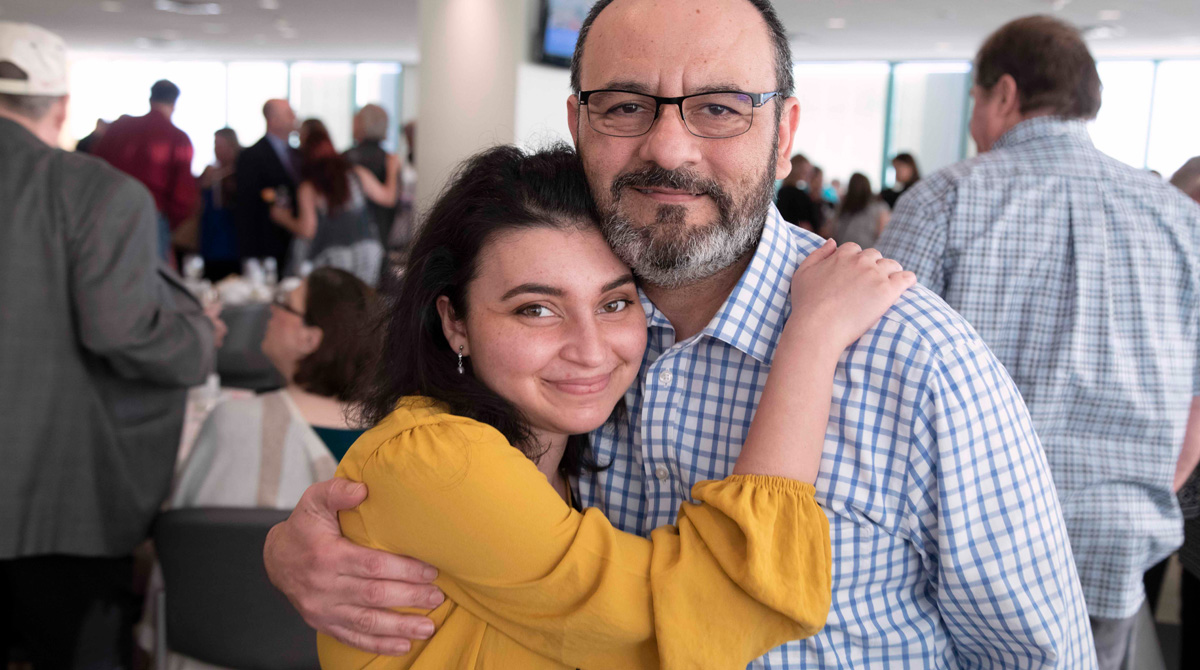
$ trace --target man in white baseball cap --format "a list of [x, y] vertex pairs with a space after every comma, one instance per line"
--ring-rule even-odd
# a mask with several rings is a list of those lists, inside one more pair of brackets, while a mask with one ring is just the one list
[[48, 144], [57, 146], [59, 132], [65, 120], [68, 95], [67, 54], [65, 43], [57, 35], [31, 24], [0, 22], [0, 113], [6, 118], [19, 117], [15, 120]]
[[133, 549], [143, 541], [169, 486], [182, 426], [186, 387], [204, 382], [214, 363], [214, 323], [157, 257], [156, 208], [146, 187], [97, 158], [55, 149], [66, 114], [68, 84], [66, 48], [60, 38], [35, 25], [0, 22], [0, 306], [0, 574], [0, 655], [14, 644], [28, 651], [36, 668], [126, 668], [131, 666]]

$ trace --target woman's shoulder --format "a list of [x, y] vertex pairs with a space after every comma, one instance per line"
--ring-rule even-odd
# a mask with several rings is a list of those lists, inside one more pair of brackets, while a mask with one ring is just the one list
[[216, 404], [205, 420], [207, 423], [222, 426], [242, 424], [249, 421], [257, 421], [263, 411], [265, 397], [282, 391], [275, 392], [247, 397], [240, 397], [223, 399]]
[[505, 459], [515, 454], [523, 457], [494, 427], [467, 417], [451, 414], [443, 403], [427, 397], [409, 396], [401, 400], [394, 411], [358, 439], [341, 461], [337, 474], [359, 481], [370, 462], [382, 463], [390, 470], [401, 471], [410, 476], [439, 479], [454, 478], [471, 465], [489, 461], [494, 458]]

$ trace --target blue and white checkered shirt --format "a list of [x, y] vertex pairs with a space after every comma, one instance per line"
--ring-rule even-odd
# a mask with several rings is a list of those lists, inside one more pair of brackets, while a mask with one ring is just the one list
[[1083, 122], [1044, 117], [1023, 122], [1004, 135], [990, 152], [945, 169], [919, 182], [904, 195], [878, 249], [902, 263], [967, 319], [1004, 364], [1026, 400], [1055, 478], [1090, 615], [1110, 619], [1132, 616], [1144, 600], [1142, 573], [1181, 544], [1182, 522], [1171, 484], [1192, 397], [1197, 393], [1197, 353], [1200, 318], [1200, 208], [1160, 178], [1112, 160], [1095, 149]]
[[[919, 287], [908, 291], [875, 327], [845, 353], [837, 370], [825, 453], [816, 489], [830, 520], [833, 555], [833, 604], [825, 629], [813, 638], [781, 646], [752, 664], [751, 668], [1089, 668], [1095, 665], [1091, 635], [1065, 529], [1047, 464], [1020, 396], [1000, 364], [966, 322], [930, 291]], [[725, 304], [703, 332], [679, 343], [668, 320], [643, 296], [650, 332], [640, 380], [626, 395], [627, 417], [592, 434], [598, 460], [613, 467], [579, 483], [584, 504], [602, 508], [618, 528], [641, 535], [673, 521], [696, 482], [726, 477], [733, 468], [767, 377], [777, 342], [790, 309], [789, 284], [799, 262], [820, 244], [818, 238], [790, 225], [772, 210], [753, 260]]]

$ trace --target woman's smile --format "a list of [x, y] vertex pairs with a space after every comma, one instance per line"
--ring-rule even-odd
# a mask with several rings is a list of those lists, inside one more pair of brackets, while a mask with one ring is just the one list
[[608, 373], [587, 377], [567, 378], [559, 380], [547, 379], [546, 384], [555, 390], [566, 394], [578, 396], [590, 396], [601, 392], [608, 388], [613, 373]]

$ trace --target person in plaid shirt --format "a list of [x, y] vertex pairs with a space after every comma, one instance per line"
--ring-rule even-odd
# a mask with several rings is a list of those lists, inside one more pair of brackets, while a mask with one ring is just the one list
[[[584, 505], [600, 507], [619, 529], [641, 534], [670, 521], [697, 482], [728, 475], [741, 448], [789, 310], [788, 284], [800, 261], [819, 246], [820, 238], [785, 223], [771, 202], [773, 180], [786, 174], [799, 115], [786, 36], [769, 2], [710, 0], [686, 2], [598, 2], [583, 25], [574, 61], [568, 119], [611, 245], [640, 278], [650, 337], [639, 381], [625, 395], [626, 413], [592, 434], [597, 459], [611, 468], [575, 483]], [[829, 518], [833, 553], [833, 605], [824, 631], [805, 641], [785, 644], [752, 663], [753, 668], [1095, 668], [1091, 634], [1060, 507], [1041, 446], [1016, 387], [974, 330], [931, 291], [915, 287], [845, 355], [838, 368], [818, 496]], [[396, 556], [367, 553], [338, 537], [336, 510], [357, 504], [365, 492], [334, 480], [310, 488], [290, 520], [272, 530], [265, 551], [268, 573], [313, 626], [350, 644], [381, 653], [402, 654], [428, 621], [383, 610], [389, 606], [429, 607], [440, 601], [420, 572], [432, 568]]]
[[1048, 16], [1017, 19], [991, 35], [977, 54], [971, 132], [982, 154], [925, 178], [902, 198], [878, 248], [910, 269], [970, 322], [1008, 370], [1026, 400], [1058, 488], [1102, 668], [1124, 667], [1135, 651], [1136, 616], [1145, 601], [1142, 574], [1181, 545], [1183, 528], [1175, 494], [1200, 454], [1200, 440], [1194, 432], [1180, 455], [1189, 415], [1198, 415], [1200, 290], [1200, 207], [1160, 178], [1107, 157], [1092, 146], [1085, 123], [1100, 109], [1100, 83], [1092, 57], [1076, 29]]

